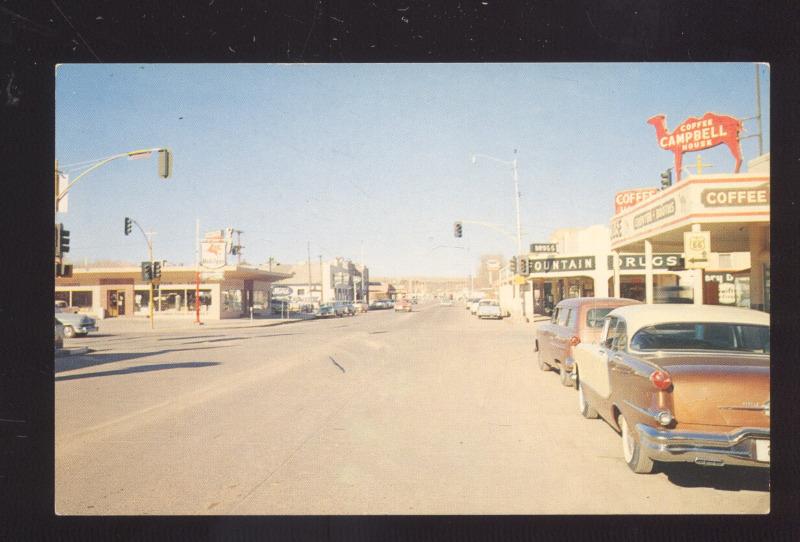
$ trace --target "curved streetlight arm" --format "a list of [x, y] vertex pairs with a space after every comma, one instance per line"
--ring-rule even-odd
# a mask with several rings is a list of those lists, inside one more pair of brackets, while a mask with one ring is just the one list
[[69, 183], [56, 197], [56, 203], [58, 203], [75, 184], [82, 178], [90, 172], [114, 160], [124, 157], [132, 157], [141, 154], [148, 154], [154, 152], [158, 152], [167, 149], [163, 148], [155, 148], [151, 149], [147, 149], [127, 152], [118, 154], [104, 159], [89, 168]]
[[505, 165], [515, 167], [515, 161], [505, 161], [488, 155], [482, 154], [472, 154], [472, 160], [473, 164], [477, 163], [477, 158], [482, 158], [494, 161]]

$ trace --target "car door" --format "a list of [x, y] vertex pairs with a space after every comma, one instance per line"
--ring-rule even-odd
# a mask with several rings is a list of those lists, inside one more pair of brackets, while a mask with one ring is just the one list
[[553, 331], [555, 328], [560, 308], [555, 308], [549, 322], [539, 327], [539, 333], [538, 342], [541, 353], [541, 358], [549, 363], [552, 359], [551, 344]]
[[568, 338], [565, 338], [567, 322], [574, 308], [570, 308], [562, 307], [558, 313], [558, 317], [552, 332], [550, 339], [550, 349], [548, 361], [556, 359], [563, 361], [563, 353], [568, 343]]
[[606, 318], [601, 336], [600, 342], [597, 346], [596, 355], [588, 356], [582, 363], [580, 369], [580, 375], [581, 385], [590, 388], [595, 393], [603, 399], [607, 399], [610, 394], [609, 362], [614, 352], [612, 348], [609, 344], [613, 346], [616, 335], [619, 318], [611, 316]]

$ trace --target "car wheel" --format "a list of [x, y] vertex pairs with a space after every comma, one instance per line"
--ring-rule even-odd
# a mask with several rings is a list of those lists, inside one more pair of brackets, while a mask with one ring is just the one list
[[537, 358], [539, 367], [541, 371], [550, 371], [551, 367], [544, 361], [541, 351], [541, 349], [537, 349]]
[[64, 336], [67, 338], [74, 338], [76, 335], [74, 328], [72, 326], [66, 325], [68, 326], [64, 326]]
[[631, 470], [636, 473], [643, 474], [647, 474], [652, 472], [654, 467], [654, 463], [643, 451], [636, 435], [629, 426], [624, 416], [621, 413], [618, 418], [618, 422], [621, 430], [622, 440], [623, 457]]
[[598, 418], [598, 414], [596, 410], [588, 404], [585, 398], [583, 388], [580, 384], [579, 378], [576, 382], [578, 393], [578, 402], [579, 410], [581, 414], [584, 418], [590, 419], [594, 419]]
[[567, 372], [563, 364], [562, 363], [560, 370], [559, 378], [562, 385], [566, 387], [572, 387], [573, 383], [571, 378], [571, 373]]

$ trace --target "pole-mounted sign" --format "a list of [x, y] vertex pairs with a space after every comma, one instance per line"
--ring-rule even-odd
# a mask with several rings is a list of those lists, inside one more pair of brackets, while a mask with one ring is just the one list
[[684, 232], [684, 251], [685, 267], [688, 269], [705, 269], [708, 265], [710, 250], [710, 232], [706, 231], [690, 232]]
[[557, 243], [532, 243], [529, 248], [531, 253], [557, 253]]

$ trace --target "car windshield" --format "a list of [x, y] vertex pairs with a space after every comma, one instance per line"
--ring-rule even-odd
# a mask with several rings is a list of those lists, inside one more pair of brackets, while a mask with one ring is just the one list
[[605, 316], [609, 314], [613, 308], [592, 308], [587, 311], [587, 315], [586, 326], [593, 328], [602, 328]]
[[764, 353], [770, 353], [770, 340], [769, 327], [761, 325], [731, 324], [727, 323], [686, 322], [684, 323], [667, 323], [650, 326], [641, 329], [633, 337], [630, 344], [631, 348], [642, 351], [665, 350], [728, 350]]

